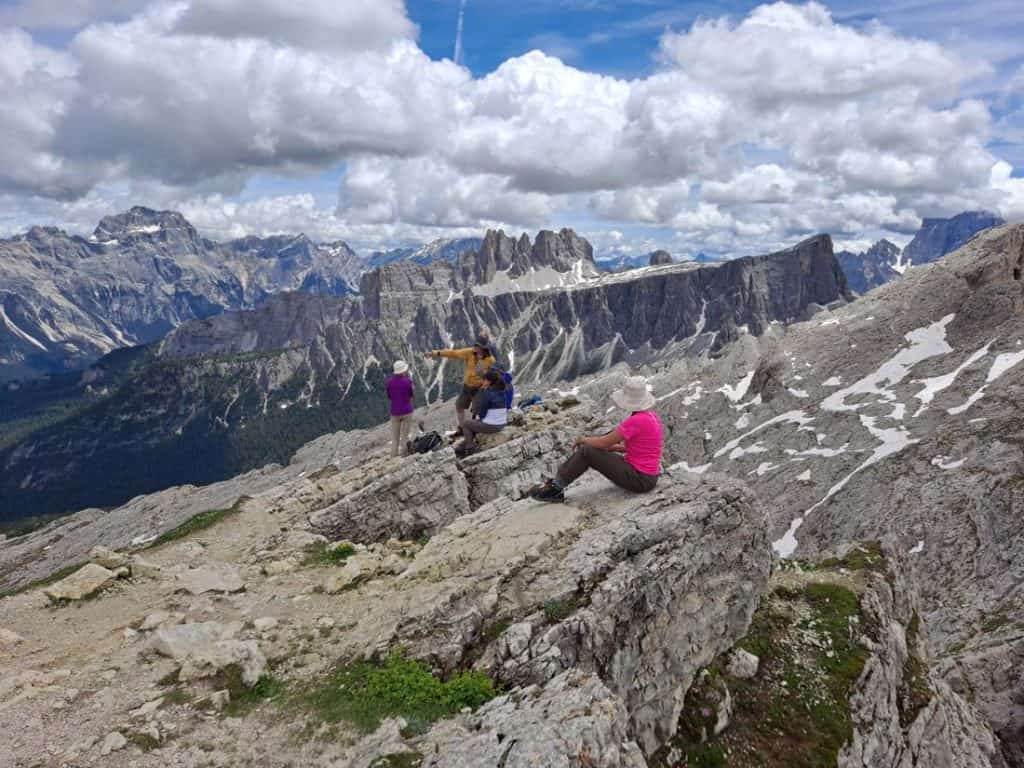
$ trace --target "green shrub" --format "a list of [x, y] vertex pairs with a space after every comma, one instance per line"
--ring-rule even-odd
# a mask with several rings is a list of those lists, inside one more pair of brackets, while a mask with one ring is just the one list
[[402, 652], [393, 652], [381, 666], [366, 662], [348, 665], [335, 671], [324, 685], [309, 695], [308, 704], [321, 719], [329, 723], [346, 721], [367, 732], [375, 730], [383, 719], [402, 716], [413, 732], [422, 732], [433, 722], [453, 714], [465, 707], [476, 708], [496, 695], [493, 683], [486, 675], [472, 671], [464, 672], [446, 683], [433, 675], [426, 665], [406, 658]]
[[305, 564], [326, 567], [339, 565], [343, 565], [347, 559], [356, 553], [356, 551], [353, 545], [346, 543], [336, 547], [332, 548], [327, 545], [320, 545], [305, 559]]

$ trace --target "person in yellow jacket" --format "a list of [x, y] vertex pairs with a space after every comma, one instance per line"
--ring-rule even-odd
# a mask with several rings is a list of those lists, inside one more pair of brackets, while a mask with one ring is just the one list
[[433, 350], [425, 356], [461, 360], [465, 365], [462, 390], [456, 401], [457, 434], [461, 434], [465, 418], [465, 413], [472, 403], [475, 396], [482, 386], [484, 375], [490, 367], [496, 364], [496, 360], [491, 351], [489, 338], [485, 335], [481, 334], [476, 340], [472, 348]]

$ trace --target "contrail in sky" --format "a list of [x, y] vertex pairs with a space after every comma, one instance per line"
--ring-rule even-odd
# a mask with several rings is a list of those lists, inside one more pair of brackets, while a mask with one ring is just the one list
[[457, 66], [461, 64], [463, 50], [463, 37], [464, 17], [467, 0], [461, 0], [458, 18], [456, 39], [455, 43], [454, 62]]

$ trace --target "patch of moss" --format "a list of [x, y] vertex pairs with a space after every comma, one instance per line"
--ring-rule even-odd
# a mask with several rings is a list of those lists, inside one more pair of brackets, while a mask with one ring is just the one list
[[585, 604], [584, 600], [578, 596], [574, 596], [563, 600], [550, 600], [544, 603], [543, 609], [545, 617], [549, 624], [554, 624], [563, 621]]
[[284, 684], [279, 680], [271, 675], [264, 675], [252, 686], [248, 686], [244, 683], [242, 669], [236, 664], [232, 664], [222, 670], [213, 680], [215, 690], [228, 690], [230, 697], [230, 701], [224, 710], [224, 714], [230, 717], [242, 717], [263, 702], [281, 697], [285, 690]]
[[356, 549], [353, 545], [346, 543], [333, 548], [326, 544], [320, 544], [304, 559], [304, 565], [322, 567], [328, 567], [342, 565], [347, 561], [347, 559], [356, 553]]
[[[174, 688], [173, 690], [164, 695], [165, 704], [172, 705], [184, 705], [190, 703], [194, 699], [193, 695], [183, 688]], [[177, 672], [175, 672], [173, 677], [177, 678]]]
[[931, 701], [935, 695], [928, 683], [925, 665], [921, 657], [922, 653], [920, 645], [920, 616], [915, 612], [907, 628], [906, 636], [907, 646], [907, 657], [903, 665], [902, 681], [897, 702], [901, 727], [908, 729], [920, 713]]
[[385, 718], [400, 716], [407, 721], [412, 732], [424, 732], [433, 722], [456, 713], [465, 707], [475, 709], [495, 697], [496, 691], [492, 680], [482, 673], [471, 671], [461, 673], [446, 682], [439, 679], [423, 664], [406, 658], [401, 651], [395, 651], [380, 665], [364, 662], [343, 666], [330, 675], [324, 683], [305, 697], [305, 703], [319, 720], [326, 723], [349, 722], [365, 732], [373, 732]]
[[128, 742], [144, 752], [152, 751], [160, 746], [160, 741], [149, 733], [138, 731], [134, 731], [126, 733], [125, 737]]
[[210, 510], [197, 514], [180, 525], [166, 532], [147, 545], [144, 549], [154, 549], [175, 541], [185, 538], [198, 532], [212, 527], [228, 517], [238, 513], [250, 498], [242, 495], [231, 508]]
[[986, 617], [981, 626], [982, 632], [989, 633], [994, 632], [1012, 623], [1011, 619], [1007, 613], [1003, 611], [999, 611]]
[[817, 569], [843, 569], [853, 571], [868, 571], [883, 572], [886, 568], [886, 560], [882, 551], [881, 542], [864, 542], [854, 547], [842, 558], [829, 558], [818, 564]]
[[163, 687], [174, 686], [179, 683], [179, 669], [176, 668], [167, 674], [158, 681], [158, 685]]
[[497, 640], [509, 627], [513, 622], [511, 618], [506, 618], [494, 622], [484, 627], [481, 636], [484, 645], [488, 645]]

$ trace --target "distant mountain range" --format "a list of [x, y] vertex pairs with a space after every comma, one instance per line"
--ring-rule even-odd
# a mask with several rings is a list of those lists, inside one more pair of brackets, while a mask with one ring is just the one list
[[903, 275], [909, 267], [932, 262], [960, 248], [979, 232], [1005, 223], [1003, 219], [993, 213], [982, 211], [963, 212], [951, 218], [925, 218], [917, 234], [903, 250], [888, 240], [880, 240], [862, 254], [843, 250], [836, 255], [846, 275], [850, 289], [859, 294], [865, 293]]
[[371, 253], [367, 260], [367, 268], [371, 269], [401, 261], [409, 261], [420, 265], [428, 264], [434, 261], [446, 261], [454, 264], [463, 253], [478, 251], [483, 242], [481, 238], [462, 238], [460, 239], [440, 239], [424, 245], [407, 247]]
[[647, 267], [653, 265], [664, 265], [672, 263], [690, 261], [702, 264], [711, 264], [729, 260], [725, 257], [712, 256], [700, 251], [693, 259], [676, 259], [667, 251], [660, 249], [649, 253], [635, 254], [615, 250], [596, 256], [595, 261], [598, 267], [609, 272], [618, 272]]
[[607, 275], [596, 270], [590, 244], [570, 230], [514, 238], [489, 231], [477, 252], [465, 252], [453, 263], [400, 261], [363, 274], [358, 295], [332, 296], [288, 292], [272, 297], [255, 309], [188, 321], [154, 346], [116, 351], [85, 372], [29, 382], [0, 391], [0, 520], [117, 504], [132, 496], [182, 483], [203, 484], [272, 462], [286, 462], [297, 448], [320, 435], [339, 430], [369, 427], [387, 419], [387, 403], [380, 393], [394, 360], [409, 360], [420, 403], [452, 397], [461, 382], [460, 366], [425, 361], [423, 351], [467, 343], [485, 326], [490, 329], [500, 361], [515, 372], [520, 393], [592, 373], [623, 362], [639, 366], [687, 355], [713, 354], [745, 333], [760, 334], [773, 324], [804, 317], [810, 308], [849, 297], [828, 236], [819, 236], [780, 253], [739, 259], [711, 267], [688, 263]]
[[202, 237], [181, 214], [138, 208], [102, 220], [89, 238], [73, 236], [54, 228], [35, 227], [26, 234], [0, 241], [0, 382], [81, 368], [114, 349], [158, 341], [181, 323], [234, 310], [256, 308], [270, 295], [289, 290], [337, 296], [353, 292], [365, 264], [346, 243], [315, 244], [305, 236], [249, 237], [220, 244]]
[[102, 219], [90, 237], [78, 237], [52, 227], [34, 227], [24, 234], [0, 241], [0, 383], [82, 369], [114, 349], [157, 342], [184, 322], [211, 317], [224, 312], [257, 308], [273, 295], [292, 290], [331, 297], [357, 293], [361, 274], [378, 266], [404, 260], [424, 264], [439, 260], [455, 263], [459, 254], [480, 249], [481, 238], [446, 240], [361, 257], [344, 242], [316, 243], [304, 235], [252, 236], [221, 243], [204, 238], [180, 213], [136, 207], [124, 213]]
[[[103, 219], [89, 238], [73, 236], [54, 228], [36, 227], [21, 235], [0, 241], [0, 383], [83, 369], [113, 349], [158, 342], [181, 323], [261, 306], [269, 297], [289, 290], [332, 297], [358, 293], [361, 275], [379, 267], [399, 263], [423, 266], [437, 262], [455, 266], [466, 253], [472, 264], [484, 241], [479, 238], [442, 240], [360, 256], [344, 242], [316, 243], [304, 235], [252, 236], [221, 243], [204, 238], [181, 214], [138, 207]], [[925, 219], [921, 230], [904, 251], [883, 240], [864, 253], [837, 253], [852, 289], [861, 294], [898, 276], [908, 265], [928, 262], [959, 247], [979, 231], [1003, 222], [997, 216], [983, 212], [968, 212], [949, 219]], [[673, 262], [667, 251], [638, 255], [612, 251], [590, 261], [593, 269], [616, 272]], [[541, 273], [519, 276], [517, 284], [533, 288], [566, 284], [565, 274]], [[721, 258], [701, 253], [693, 260], [704, 265]]]

